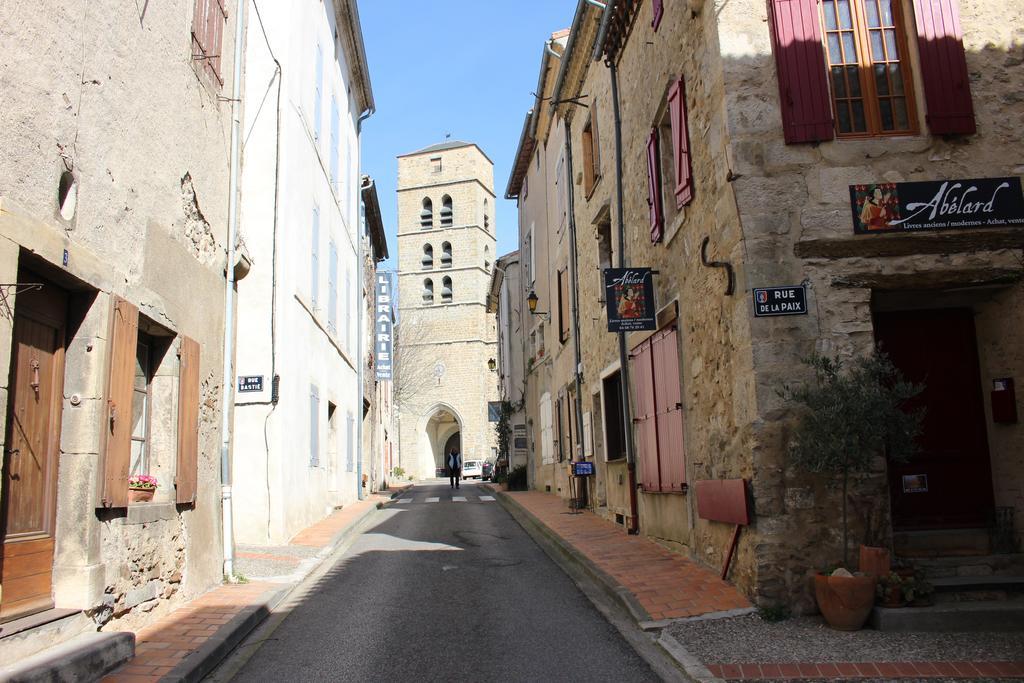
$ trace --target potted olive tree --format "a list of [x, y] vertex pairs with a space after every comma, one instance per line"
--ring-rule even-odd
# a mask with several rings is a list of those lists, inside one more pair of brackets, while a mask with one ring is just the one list
[[853, 575], [849, 570], [848, 490], [851, 476], [868, 471], [874, 459], [883, 454], [896, 463], [904, 461], [918, 452], [917, 439], [920, 434], [923, 410], [906, 410], [905, 403], [920, 393], [922, 387], [907, 382], [884, 354], [877, 351], [852, 361], [846, 366], [838, 359], [815, 355], [805, 361], [815, 372], [816, 381], [814, 385], [786, 392], [803, 407], [789, 444], [789, 461], [795, 468], [831, 477], [834, 485], [841, 489], [843, 567], [830, 575], [815, 575], [815, 592], [818, 605], [831, 627], [845, 630], [858, 630], [869, 615], [875, 594], [875, 576]]

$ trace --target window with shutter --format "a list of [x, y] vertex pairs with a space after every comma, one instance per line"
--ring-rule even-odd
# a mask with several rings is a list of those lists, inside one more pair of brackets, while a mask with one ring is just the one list
[[224, 0], [195, 0], [191, 32], [192, 44], [192, 59], [201, 63], [203, 71], [207, 73], [219, 87], [223, 83], [221, 76], [221, 54], [224, 29], [227, 17], [227, 12], [224, 6]]
[[177, 460], [175, 481], [176, 493], [176, 502], [183, 505], [194, 504], [196, 500], [198, 471], [200, 384], [200, 347], [197, 341], [183, 336], [180, 343], [179, 356], [178, 412], [177, 435]]
[[647, 141], [647, 152], [649, 195], [648, 199], [650, 216], [650, 227], [651, 241], [655, 243], [661, 241], [663, 230], [663, 213], [661, 187], [661, 180], [658, 137], [658, 128], [652, 128]]
[[685, 85], [683, 79], [679, 78], [671, 87], [668, 94], [668, 103], [671, 125], [671, 133], [675, 182], [674, 194], [677, 208], [680, 209], [692, 201], [693, 189], [691, 158], [689, 147], [688, 124], [688, 116], [685, 93]]
[[319, 207], [314, 204], [313, 209], [311, 232], [311, 288], [310, 293], [311, 305], [314, 309], [318, 309], [319, 295], [319, 259], [320, 225], [320, 216]]
[[633, 419], [636, 438], [636, 458], [638, 465], [638, 478], [645, 491], [655, 492], [660, 490], [660, 479], [654, 393], [654, 382], [650, 340], [647, 340], [634, 349], [630, 359], [630, 378], [634, 395], [635, 414]]
[[331, 124], [329, 156], [329, 171], [332, 188], [337, 192], [338, 190], [337, 186], [340, 180], [339, 173], [340, 151], [339, 144], [340, 122], [340, 116], [336, 98], [332, 98], [331, 107]]
[[102, 502], [104, 507], [125, 507], [128, 503], [128, 482], [130, 463], [132, 427], [132, 405], [137, 349], [139, 311], [136, 306], [121, 298], [115, 296], [112, 303], [106, 399], [106, 413], [104, 419], [104, 480]]
[[327, 326], [330, 331], [337, 334], [338, 287], [338, 253], [336, 245], [333, 239], [329, 241], [328, 296], [328, 315]]
[[663, 0], [652, 0], [652, 26], [655, 33], [658, 29], [664, 13], [664, 7]]
[[831, 140], [834, 136], [829, 89], [824, 65], [824, 56], [818, 12], [818, 0], [769, 0], [769, 19], [772, 47], [776, 63], [785, 142], [796, 143]]
[[311, 385], [310, 390], [310, 430], [309, 434], [310, 454], [309, 459], [310, 467], [318, 467], [320, 459], [319, 456], [320, 447], [319, 436], [319, 391], [317, 385]]
[[315, 88], [313, 109], [314, 125], [314, 137], [318, 142], [321, 138], [322, 130], [322, 99], [323, 77], [323, 51], [319, 43], [316, 47], [315, 78]]
[[930, 132], [936, 135], [959, 134], [972, 134], [976, 132], [976, 127], [958, 9], [957, 0], [914, 0], [914, 4], [921, 71], [927, 108], [926, 119]]

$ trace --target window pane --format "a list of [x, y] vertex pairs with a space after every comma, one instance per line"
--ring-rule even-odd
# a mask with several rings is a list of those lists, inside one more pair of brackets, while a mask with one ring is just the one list
[[889, 80], [891, 84], [893, 94], [900, 95], [905, 95], [902, 73], [899, 64], [888, 64]]
[[852, 28], [852, 18], [850, 4], [850, 0], [838, 0], [839, 19], [841, 27], [845, 29], [849, 29]]
[[890, 60], [899, 60], [899, 54], [897, 46], [895, 30], [891, 29], [885, 29], [885, 40], [888, 58]]
[[905, 98], [895, 98], [892, 100], [895, 113], [896, 123], [898, 130], [908, 130], [910, 127], [906, 103]]
[[881, 117], [881, 121], [883, 130], [894, 130], [894, 120], [891, 100], [884, 98], [879, 100], [879, 108]]
[[879, 17], [878, 6], [876, 0], [868, 0], [865, 5], [867, 16], [868, 26], [871, 28], [875, 28], [879, 27]]
[[825, 0], [823, 4], [824, 5], [823, 9], [825, 20], [827, 30], [835, 30], [838, 28], [836, 18], [835, 0]]
[[847, 97], [843, 68], [838, 66], [831, 67], [831, 77], [835, 98], [840, 99]]
[[843, 32], [843, 46], [846, 63], [856, 63], [857, 59], [857, 53], [854, 35], [852, 32]]
[[885, 61], [885, 54], [883, 46], [883, 39], [880, 31], [876, 30], [870, 32], [870, 39], [873, 62]]
[[134, 386], [137, 389], [145, 389], [147, 384], [147, 372], [149, 365], [149, 349], [147, 344], [141, 341], [141, 335], [137, 347]]
[[862, 100], [856, 100], [852, 102], [854, 132], [866, 132], [867, 128], [863, 102]]
[[852, 132], [852, 127], [848, 104], [846, 101], [837, 103], [837, 114], [839, 131], [843, 133], [848, 133]]
[[891, 0], [881, 0], [882, 18], [883, 25], [888, 26], [892, 26], [895, 24], [892, 10], [892, 4]]
[[131, 442], [130, 459], [130, 475], [148, 474], [148, 465], [145, 460], [145, 442], [132, 440]]
[[829, 57], [831, 63], [836, 64], [842, 64], [843, 62], [838, 34], [830, 33], [828, 35]]
[[146, 392], [137, 390], [133, 392], [132, 407], [132, 425], [131, 434], [133, 438], [140, 438], [144, 439], [146, 435], [146, 425], [147, 401], [148, 397]]
[[878, 95], [882, 96], [889, 95], [889, 84], [887, 76], [887, 67], [883, 64], [876, 64], [874, 67], [875, 82]]
[[850, 92], [850, 97], [861, 97], [861, 92], [860, 81], [858, 71], [858, 67], [854, 66], [846, 66], [847, 76], [847, 80]]

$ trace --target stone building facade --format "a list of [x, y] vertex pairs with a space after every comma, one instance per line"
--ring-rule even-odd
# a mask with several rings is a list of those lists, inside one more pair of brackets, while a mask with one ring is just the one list
[[[537, 102], [532, 116], [562, 118], [571, 129], [578, 266], [573, 284], [578, 288], [584, 407], [597, 473], [593, 500], [599, 513], [718, 568], [729, 550], [733, 526], [701, 515], [697, 506], [699, 483], [744, 480], [752, 522], [742, 530], [729, 577], [761, 604], [787, 604], [799, 611], [813, 608], [806, 581], [813, 570], [842, 559], [838, 496], [824, 478], [803, 474], [788, 465], [787, 446], [797, 410], [782, 396], [784, 386], [814, 381], [801, 359], [815, 352], [848, 359], [880, 346], [910, 379], [925, 382], [925, 454], [901, 467], [883, 460], [854, 484], [852, 538], [891, 546], [897, 554], [920, 551], [947, 555], [965, 544], [993, 551], [988, 539], [1000, 524], [1019, 544], [1024, 523], [1020, 484], [1024, 469], [1016, 447], [1022, 428], [993, 411], [995, 393], [1020, 371], [1016, 349], [1022, 215], [1012, 203], [991, 226], [911, 230], [865, 222], [864, 195], [937, 190], [974, 178], [978, 198], [1006, 179], [1000, 202], [1015, 197], [1024, 168], [1013, 134], [1021, 120], [1021, 8], [995, 2], [885, 3], [880, 17], [856, 1], [848, 18], [837, 3], [791, 0], [670, 3], [619, 1], [603, 12], [581, 1], [550, 96], [557, 105]], [[621, 172], [626, 265], [654, 268], [655, 332], [628, 333], [630, 423], [607, 409], [615, 400], [619, 362], [616, 336], [607, 332], [603, 283], [594, 273], [619, 261], [616, 179]], [[828, 75], [848, 73], [834, 41], [854, 45], [869, 74], [885, 50], [887, 81], [855, 83], [871, 94], [863, 115]], [[554, 187], [525, 163], [546, 140], [551, 155], [551, 133], [522, 143], [508, 194], [520, 198], [520, 234], [538, 180]], [[806, 292], [806, 315], [755, 318], [755, 288], [789, 285]], [[615, 63], [622, 124], [622, 166], [616, 168], [611, 74], [605, 60]], [[821, 87], [813, 91], [785, 71], [788, 58], [807, 67]], [[622, 431], [634, 439], [637, 493], [632, 497]], [[926, 491], [906, 489], [904, 475], [928, 480]], [[935, 71], [958, 61], [966, 67], [936, 79]], [[537, 416], [544, 407], [531, 397], [526, 412]], [[960, 452], [936, 453], [942, 442], [955, 443]], [[802, 35], [794, 18], [809, 12]], [[881, 202], [895, 212], [892, 195]]]
[[[61, 617], [48, 630], [32, 629], [4, 639], [1, 659], [7, 662], [82, 630], [133, 628], [222, 581], [220, 463], [225, 274], [226, 257], [234, 32], [237, 16], [207, 10], [206, 0], [152, 4], [141, 14], [114, 3], [68, 2], [55, 6], [11, 2], [0, 8], [0, 79], [6, 100], [0, 115], [0, 310], [0, 352], [4, 378], [0, 401], [5, 421], [0, 564], [0, 617], [7, 635], [24, 615]], [[130, 475], [155, 475], [158, 485], [150, 502], [135, 502], [128, 487]]]
[[395, 399], [400, 432], [401, 467], [415, 477], [432, 477], [442, 465], [442, 455], [455, 445], [466, 459], [495, 459], [496, 439], [493, 423], [488, 421], [488, 402], [498, 401], [497, 376], [488, 370], [488, 360], [496, 357], [496, 328], [494, 318], [487, 313], [487, 298], [490, 276], [497, 255], [492, 163], [474, 143], [449, 141], [398, 158], [398, 259], [399, 320]]
[[353, 502], [364, 495], [360, 441], [363, 408], [360, 404], [360, 310], [365, 304], [359, 279], [361, 230], [360, 119], [373, 112], [374, 103], [358, 12], [354, 0], [330, 0], [326, 2], [268, 5], [247, 24], [246, 86], [243, 98], [247, 136], [242, 181], [242, 235], [256, 262], [267, 265], [238, 286], [237, 376], [263, 378], [261, 389], [236, 395], [234, 418], [237, 457], [234, 526], [238, 542], [250, 544], [283, 543], [339, 506]]

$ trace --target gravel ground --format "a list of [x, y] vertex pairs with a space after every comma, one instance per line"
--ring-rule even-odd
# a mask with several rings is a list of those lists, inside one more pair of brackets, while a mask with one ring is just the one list
[[670, 634], [680, 641], [689, 652], [704, 663], [866, 662], [935, 661], [1019, 661], [1024, 655], [1024, 633], [902, 633], [882, 632], [866, 629], [855, 632], [843, 632], [830, 629], [820, 617], [797, 617], [774, 623], [765, 622], [756, 613], [736, 618], [678, 623], [668, 628]]

